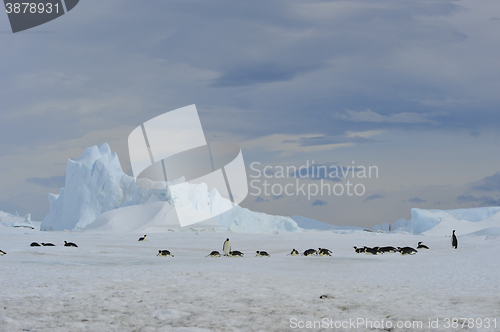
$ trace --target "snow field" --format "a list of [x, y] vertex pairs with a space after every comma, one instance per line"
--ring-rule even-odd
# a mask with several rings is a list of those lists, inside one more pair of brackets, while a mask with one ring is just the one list
[[[429, 319], [440, 318], [441, 328], [421, 331], [445, 331], [443, 319], [449, 317], [500, 318], [500, 263], [495, 254], [500, 248], [499, 238], [495, 236], [459, 236], [459, 250], [451, 249], [450, 238], [396, 234], [311, 232], [267, 234], [256, 234], [173, 232], [148, 234], [147, 242], [137, 242], [142, 233], [119, 234], [83, 232], [44, 232], [2, 227], [0, 231], [0, 248], [8, 253], [0, 258], [2, 281], [0, 292], [0, 331], [283, 331], [306, 330], [292, 328], [289, 320], [316, 321], [326, 318], [338, 321], [361, 318], [376, 321], [423, 321], [425, 327]], [[352, 246], [416, 246], [418, 240], [432, 248], [412, 256], [389, 254], [373, 256], [355, 253]], [[226, 236], [230, 238], [233, 250], [245, 252], [244, 258], [204, 258], [213, 250], [221, 251]], [[286, 255], [294, 248], [302, 252], [307, 248], [327, 247], [333, 251], [332, 257], [294, 257]], [[32, 241], [56, 243], [57, 247], [28, 247]], [[158, 249], [169, 249], [176, 257], [157, 257]], [[271, 254], [271, 258], [255, 257], [255, 250], [264, 250]], [[77, 243], [80, 248], [67, 248], [62, 246], [64, 240]], [[459, 329], [466, 331], [494, 331], [494, 329]], [[325, 329], [316, 330], [354, 331], [352, 329]], [[328, 294], [333, 298], [319, 299], [322, 294]], [[371, 330], [360, 327], [356, 331]], [[414, 331], [402, 328], [396, 331]]]

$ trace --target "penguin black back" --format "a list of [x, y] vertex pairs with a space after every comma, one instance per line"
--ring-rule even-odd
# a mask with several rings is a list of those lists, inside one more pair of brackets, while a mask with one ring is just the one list
[[6, 254], [8, 254], [2, 250], [0, 250], [0, 255], [2, 256]]
[[256, 257], [270, 257], [270, 255], [265, 251], [256, 251]]
[[222, 255], [217, 251], [213, 251], [208, 255], [204, 257], [206, 257], [210, 256], [211, 257], [219, 257]]
[[296, 249], [292, 249], [292, 250], [289, 255], [296, 256], [300, 255], [299, 254], [299, 253]]
[[65, 244], [63, 245], [66, 247], [78, 247], [75, 243], [64, 241]]
[[56, 246], [54, 244], [50, 243], [41, 243], [43, 247], [44, 246]]
[[139, 242], [146, 241], [146, 236], [148, 235], [144, 235], [144, 236], [139, 238], [138, 240]]
[[230, 253], [229, 251], [229, 256], [232, 257], [243, 257], [244, 253], [243, 253], [239, 251], [231, 251]]
[[317, 255], [317, 251], [313, 249], [309, 249], [305, 251], [304, 251], [303, 255], [306, 256], [308, 256]]
[[455, 234], [455, 230], [453, 230], [452, 237], [452, 245], [456, 250], [458, 246], [458, 241], [456, 236]]
[[32, 247], [37, 247], [41, 245], [36, 242], [33, 242], [29, 245]]

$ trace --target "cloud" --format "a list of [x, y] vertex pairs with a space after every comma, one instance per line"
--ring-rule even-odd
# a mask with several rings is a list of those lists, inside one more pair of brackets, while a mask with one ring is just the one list
[[27, 182], [35, 184], [43, 187], [52, 188], [60, 188], [64, 187], [65, 183], [65, 180], [66, 176], [62, 175], [64, 176], [54, 176], [45, 178], [35, 177], [31, 177], [26, 180]]
[[290, 67], [282, 66], [276, 63], [265, 63], [261, 64], [255, 64], [240, 66], [229, 69], [220, 76], [212, 81], [208, 86], [215, 87], [234, 87], [247, 86], [266, 83], [283, 82], [292, 80], [299, 75], [318, 69], [321, 66], [300, 66]]
[[374, 194], [370, 196], [369, 196], [364, 199], [364, 202], [366, 202], [370, 200], [377, 199], [385, 198], [385, 197], [379, 194]]
[[283, 198], [285, 196], [283, 195], [273, 195], [273, 200], [278, 200]]
[[260, 197], [257, 197], [254, 201], [258, 203], [269, 202], [269, 201], [268, 199], [264, 199]]
[[433, 116], [427, 113], [412, 113], [408, 112], [396, 113], [392, 113], [388, 115], [382, 115], [373, 111], [370, 109], [366, 109], [365, 111], [361, 111], [347, 110], [342, 113], [338, 112], [333, 114], [333, 118], [354, 122], [361, 122], [384, 123], [407, 123], [405, 124], [425, 123], [438, 124], [438, 122], [429, 118]]
[[424, 200], [418, 197], [412, 197], [414, 198], [410, 198], [408, 201], [412, 203], [418, 203], [416, 204], [422, 203], [426, 203], [426, 200]]
[[470, 195], [461, 195], [457, 197], [457, 202], [461, 204], [466, 203], [480, 203], [473, 206], [499, 206], [500, 204], [500, 199], [496, 199], [490, 196], [485, 196], [477, 197]]
[[316, 200], [310, 205], [314, 207], [315, 206], [326, 206], [327, 204], [327, 202], [326, 201], [318, 200], [318, 199]]
[[497, 191], [500, 192], [500, 172], [498, 172], [493, 175], [485, 178], [479, 181], [479, 185], [472, 186], [472, 190], [491, 192]]

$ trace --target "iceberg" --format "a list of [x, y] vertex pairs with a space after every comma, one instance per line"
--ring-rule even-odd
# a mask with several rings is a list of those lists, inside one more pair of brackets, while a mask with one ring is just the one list
[[[179, 179], [173, 182], [155, 182], [148, 188], [137, 185], [135, 179], [123, 172], [117, 154], [111, 152], [109, 145], [105, 143], [98, 147], [94, 146], [85, 149], [81, 157], [67, 162], [65, 188], [61, 189], [60, 194], [49, 194], [50, 211], [41, 223], [41, 230], [48, 231], [75, 230], [91, 230], [121, 232], [145, 230], [152, 231], [185, 230], [195, 230], [228, 231], [244, 233], [270, 233], [278, 231], [297, 232], [302, 231], [294, 220], [288, 217], [269, 215], [252, 211], [233, 204], [230, 200], [223, 197], [214, 188], [209, 192], [206, 184], [189, 184]], [[183, 216], [190, 216], [195, 220], [206, 220], [181, 230], [175, 209], [182, 209]], [[176, 207], [172, 206], [174, 199]]]

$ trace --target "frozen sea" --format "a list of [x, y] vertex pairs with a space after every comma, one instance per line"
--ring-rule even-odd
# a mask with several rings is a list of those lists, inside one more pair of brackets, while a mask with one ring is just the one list
[[[8, 253], [0, 258], [0, 331], [311, 331], [500, 331], [500, 237], [491, 234], [461, 236], [458, 250], [451, 249], [450, 237], [375, 233], [354, 231], [343, 234], [326, 231], [312, 231], [296, 233], [250, 234], [200, 232], [168, 232], [147, 234], [147, 241], [138, 243], [139, 233], [118, 234], [93, 232], [49, 232], [0, 226], [0, 249]], [[354, 253], [353, 246], [416, 246], [420, 240], [429, 246], [431, 250], [421, 250], [414, 256], [387, 254], [374, 256]], [[222, 242], [230, 237], [232, 249], [244, 252], [244, 258], [205, 258], [212, 250], [222, 251]], [[332, 257], [295, 257], [286, 255], [294, 248], [300, 251], [318, 247], [332, 249]], [[57, 247], [29, 247], [32, 241], [55, 243]], [[176, 257], [157, 257], [158, 249], [169, 249]], [[255, 257], [255, 250], [266, 250], [271, 258]], [[63, 247], [64, 240], [77, 243], [79, 248]]]

